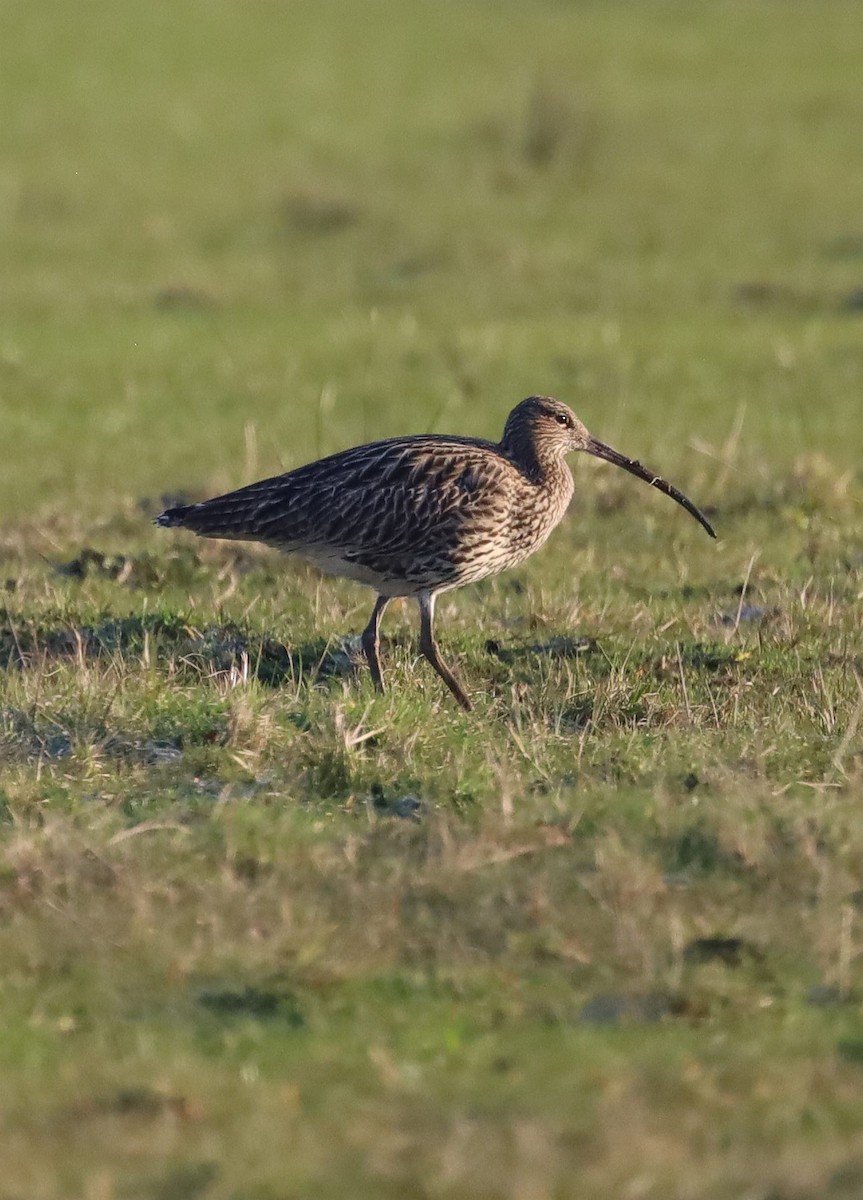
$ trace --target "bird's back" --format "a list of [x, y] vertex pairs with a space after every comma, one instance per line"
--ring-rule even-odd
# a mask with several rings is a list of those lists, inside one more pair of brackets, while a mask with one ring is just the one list
[[426, 587], [452, 587], [501, 570], [515, 561], [509, 533], [514, 511], [521, 513], [534, 486], [493, 442], [430, 435], [393, 439], [357, 447], [202, 503], [168, 510], [157, 519], [158, 524], [183, 527], [208, 537], [257, 540], [289, 552], [299, 553], [325, 569], [366, 582], [392, 594], [408, 594]]

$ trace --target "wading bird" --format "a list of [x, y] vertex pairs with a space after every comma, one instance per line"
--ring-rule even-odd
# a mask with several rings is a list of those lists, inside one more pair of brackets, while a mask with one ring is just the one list
[[420, 610], [420, 650], [464, 709], [472, 708], [466, 693], [440, 655], [434, 633], [435, 600], [440, 593], [491, 576], [522, 562], [543, 544], [564, 515], [575, 488], [565, 455], [582, 451], [619, 466], [677, 501], [715, 538], [715, 532], [703, 514], [676, 487], [593, 437], [568, 407], [552, 397], [531, 396], [511, 411], [499, 444], [475, 438], [423, 435], [392, 438], [343, 451], [289, 472], [200, 503], [169, 508], [154, 520], [158, 526], [185, 528], [205, 537], [258, 541], [306, 559], [324, 571], [373, 587], [378, 596], [361, 640], [375, 686], [384, 691], [379, 655], [379, 622], [391, 598], [415, 597]]

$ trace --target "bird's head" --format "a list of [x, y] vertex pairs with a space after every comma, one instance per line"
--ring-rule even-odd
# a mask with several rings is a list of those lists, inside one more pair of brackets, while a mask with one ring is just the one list
[[717, 534], [700, 510], [674, 486], [635, 460], [627, 457], [592, 436], [584, 425], [567, 406], [554, 398], [545, 396], [532, 396], [519, 403], [512, 411], [507, 419], [501, 444], [503, 450], [514, 462], [529, 468], [533, 465], [540, 470], [560, 460], [569, 453], [577, 451], [585, 452], [618, 466], [666, 494], [687, 510], [713, 538]]
[[514, 407], [507, 420], [502, 441], [503, 448], [517, 456], [519, 450], [531, 449], [541, 463], [551, 458], [561, 458], [570, 452], [587, 449], [591, 438], [585, 426], [566, 405], [551, 396], [531, 396]]

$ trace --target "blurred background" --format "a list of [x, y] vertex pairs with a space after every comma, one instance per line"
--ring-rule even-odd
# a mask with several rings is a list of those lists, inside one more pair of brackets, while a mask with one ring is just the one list
[[697, 5], [679, 0], [364, 1], [150, 0], [145, 4], [41, 0], [5, 8], [0, 70], [0, 414], [7, 452], [0, 476], [0, 506], [6, 517], [73, 508], [89, 518], [160, 490], [225, 488], [361, 440], [432, 429], [497, 437], [511, 404], [533, 391], [558, 393], [602, 437], [704, 495], [731, 471], [742, 488], [818, 453], [832, 472], [856, 468], [863, 446], [860, 399], [863, 376], [863, 23], [857, 0], [733, 0]]

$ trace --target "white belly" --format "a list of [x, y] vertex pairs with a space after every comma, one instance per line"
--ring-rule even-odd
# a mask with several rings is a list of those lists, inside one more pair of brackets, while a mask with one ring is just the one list
[[411, 594], [415, 591], [411, 584], [403, 580], [388, 578], [369, 568], [342, 556], [337, 548], [329, 546], [314, 546], [304, 545], [297, 547], [288, 545], [279, 547], [284, 553], [300, 556], [322, 572], [326, 574], [348, 579], [372, 588], [380, 594], [393, 597]]

